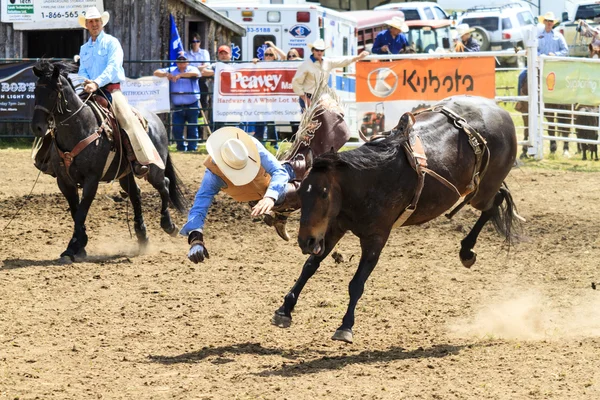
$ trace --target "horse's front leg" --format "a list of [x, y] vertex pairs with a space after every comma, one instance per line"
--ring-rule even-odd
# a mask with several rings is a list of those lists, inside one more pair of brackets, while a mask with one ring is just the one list
[[311, 255], [304, 264], [300, 276], [297, 280], [292, 288], [284, 298], [284, 303], [275, 313], [271, 320], [272, 324], [285, 329], [291, 325], [292, 318], [291, 314], [297, 302], [299, 296], [305, 285], [318, 269], [322, 260], [326, 258], [345, 233], [336, 229], [336, 232], [329, 231], [325, 238], [324, 252], [321, 256]]
[[[69, 206], [69, 210], [73, 221], [75, 223], [77, 211], [79, 207], [79, 195], [77, 187], [73, 185], [68, 183], [64, 180], [60, 178], [57, 179], [58, 186], [61, 192], [67, 201]], [[71, 255], [67, 254], [67, 250], [61, 254], [60, 258], [67, 256], [72, 262], [74, 259], [74, 253]], [[73, 235], [71, 241], [74, 239], [74, 233]]]
[[134, 228], [140, 249], [140, 250], [144, 250], [148, 244], [148, 240], [145, 223], [143, 217], [141, 199], [141, 192], [135, 180], [133, 173], [129, 173], [124, 177], [119, 180], [121, 187], [128, 193], [134, 212]]
[[61, 257], [68, 257], [71, 261], [75, 261], [75, 256], [83, 258], [87, 255], [85, 250], [88, 240], [85, 224], [90, 207], [95, 197], [99, 183], [98, 179], [87, 179], [83, 184], [81, 200], [76, 208], [75, 214], [71, 209], [74, 222], [74, 232], [71, 240], [66, 250], [61, 255]]
[[355, 308], [364, 291], [364, 285], [377, 263], [380, 255], [389, 235], [389, 231], [387, 236], [373, 236], [366, 238], [361, 238], [361, 257], [357, 271], [349, 284], [349, 294], [350, 298], [346, 314], [343, 316], [342, 324], [336, 331], [332, 337], [332, 340], [337, 340], [349, 343], [353, 343], [353, 334], [352, 329], [355, 322]]

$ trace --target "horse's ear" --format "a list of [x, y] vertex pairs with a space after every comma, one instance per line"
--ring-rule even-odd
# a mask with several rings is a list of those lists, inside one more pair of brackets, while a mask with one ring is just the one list
[[43, 76], [42, 70], [38, 68], [35, 66], [34, 65], [32, 69], [34, 74], [34, 75], [40, 78]]
[[58, 79], [60, 75], [61, 69], [59, 65], [55, 64], [53, 70], [52, 78], [53, 80], [57, 80]]

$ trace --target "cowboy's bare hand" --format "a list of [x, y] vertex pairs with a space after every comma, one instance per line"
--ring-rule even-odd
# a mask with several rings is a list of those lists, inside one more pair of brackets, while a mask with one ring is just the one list
[[95, 82], [90, 80], [86, 80], [84, 83], [84, 91], [87, 93], [92, 93], [98, 90], [98, 84]]
[[382, 51], [387, 53], [388, 51], [389, 53], [389, 47], [386, 45], [382, 46], [381, 49]]
[[273, 208], [275, 200], [269, 197], [266, 197], [262, 199], [252, 208], [251, 216], [255, 217], [269, 212]]

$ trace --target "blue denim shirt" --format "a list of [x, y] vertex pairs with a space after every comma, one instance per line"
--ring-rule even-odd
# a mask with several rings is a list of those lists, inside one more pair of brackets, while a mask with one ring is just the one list
[[559, 32], [553, 29], [548, 33], [544, 29], [538, 32], [538, 55], [548, 55], [552, 52], [557, 56], [568, 56], [568, 47], [565, 40], [563, 35]]
[[[170, 82], [171, 103], [176, 106], [189, 105], [197, 102], [200, 97], [200, 90], [198, 80], [201, 74], [197, 67], [188, 65], [183, 73], [194, 72], [198, 74], [198, 78], [181, 78], [175, 82]], [[177, 66], [160, 69], [160, 71], [170, 73], [175, 76], [181, 74]]]
[[408, 41], [406, 37], [403, 33], [399, 33], [394, 39], [389, 30], [385, 30], [378, 33], [375, 39], [374, 43], [372, 47], [372, 53], [379, 54], [389, 54], [382, 51], [381, 48], [385, 45], [387, 45], [391, 54], [398, 54], [408, 45]]
[[[188, 221], [180, 231], [181, 235], [187, 236], [193, 231], [198, 231], [202, 232], [204, 225], [206, 216], [213, 199], [226, 185], [224, 181], [217, 175], [206, 169], [201, 185], [195, 197], [194, 203], [188, 214]], [[293, 178], [277, 159], [259, 142], [254, 138], [252, 138], [258, 149], [261, 161], [261, 165], [271, 177], [269, 186], [264, 196], [272, 198], [276, 201], [285, 194], [287, 182]]]
[[123, 67], [123, 51], [118, 39], [102, 31], [93, 43], [91, 37], [86, 43], [81, 46], [80, 53], [80, 66], [78, 74], [97, 83], [99, 88], [111, 83], [119, 83], [125, 81], [125, 75]]

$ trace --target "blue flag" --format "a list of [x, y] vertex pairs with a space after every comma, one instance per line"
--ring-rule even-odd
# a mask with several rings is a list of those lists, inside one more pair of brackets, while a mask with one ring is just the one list
[[[171, 24], [170, 35], [169, 59], [174, 61], [178, 57], [179, 53], [184, 51], [182, 44], [181, 38], [180, 37], [172, 14], [170, 14], [170, 20]], [[176, 65], [173, 62], [172, 65]]]

